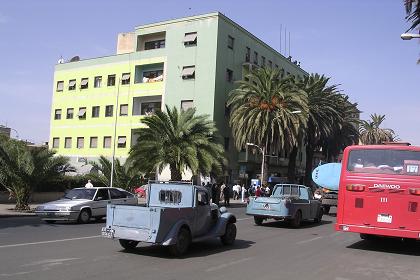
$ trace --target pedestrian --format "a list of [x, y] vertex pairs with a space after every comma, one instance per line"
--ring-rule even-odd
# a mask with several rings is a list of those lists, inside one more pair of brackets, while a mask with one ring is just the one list
[[220, 201], [224, 200], [224, 190], [226, 187], [226, 186], [223, 182], [222, 185], [220, 187]]
[[206, 183], [205, 187], [207, 190], [209, 194], [209, 197], [212, 198], [213, 198], [212, 193], [212, 187], [210, 183], [211, 182], [207, 182], [207, 185]]
[[226, 206], [230, 206], [230, 188], [226, 186], [223, 188], [224, 204]]
[[265, 194], [268, 198], [270, 195], [270, 193], [271, 191], [268, 185], [267, 185], [265, 189]]
[[87, 180], [89, 181], [85, 184], [85, 188], [93, 188], [93, 183], [92, 185], [91, 180]]
[[241, 198], [242, 202], [245, 202], [245, 196], [246, 190], [244, 185], [243, 183], [241, 190]]
[[261, 189], [260, 186], [257, 186], [257, 188], [255, 192], [255, 197], [261, 197], [262, 195]]

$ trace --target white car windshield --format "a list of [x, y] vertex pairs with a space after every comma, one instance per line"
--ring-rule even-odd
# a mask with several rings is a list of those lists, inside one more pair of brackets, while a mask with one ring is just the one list
[[65, 194], [64, 198], [71, 199], [85, 199], [92, 200], [96, 192], [96, 189], [74, 189]]

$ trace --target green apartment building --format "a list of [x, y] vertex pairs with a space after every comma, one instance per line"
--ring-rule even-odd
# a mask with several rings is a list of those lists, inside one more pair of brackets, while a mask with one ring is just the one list
[[[78, 168], [101, 155], [111, 157], [115, 146], [115, 156], [123, 161], [128, 155], [131, 146], [137, 141], [136, 130], [142, 127], [141, 118], [158, 110], [163, 110], [166, 105], [182, 108], [196, 107], [198, 114], [208, 114], [215, 122], [224, 143], [230, 166], [224, 173], [230, 181], [247, 175], [255, 177], [259, 170], [260, 155], [236, 150], [231, 139], [225, 104], [228, 94], [235, 86], [234, 81], [242, 79], [249, 69], [262, 66], [278, 68], [285, 74], [306, 75], [304, 70], [221, 13], [210, 13], [202, 15], [165, 21], [136, 27], [134, 32], [122, 33], [118, 35], [117, 54], [108, 56], [81, 60], [76, 57], [67, 63], [60, 63], [55, 66], [49, 146], [59, 154], [70, 157], [72, 164]], [[271, 160], [274, 168], [287, 165], [285, 154]]]

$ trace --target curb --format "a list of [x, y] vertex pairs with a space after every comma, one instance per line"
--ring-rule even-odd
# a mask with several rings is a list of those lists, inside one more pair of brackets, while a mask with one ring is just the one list
[[12, 213], [14, 214], [0, 214], [0, 218], [8, 218], [25, 217], [33, 217], [37, 215], [34, 213], [23, 214], [15, 213], [17, 214]]

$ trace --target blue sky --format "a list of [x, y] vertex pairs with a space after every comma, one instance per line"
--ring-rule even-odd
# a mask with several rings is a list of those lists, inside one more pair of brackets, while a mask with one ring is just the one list
[[0, 11], [0, 124], [6, 124], [18, 131], [20, 138], [31, 140], [37, 143], [48, 140], [54, 65], [61, 56], [67, 59], [76, 55], [86, 58], [115, 54], [117, 34], [121, 32], [133, 31], [135, 26], [163, 20], [216, 11], [221, 12], [278, 50], [279, 44], [280, 25], [286, 26], [291, 33], [291, 55], [301, 62], [301, 66], [309, 72], [317, 72], [331, 77], [332, 83], [339, 84], [342, 91], [350, 96], [352, 101], [358, 102], [364, 120], [372, 113], [385, 114], [387, 118], [383, 127], [393, 128], [402, 140], [420, 145], [420, 65], [415, 64], [420, 55], [420, 40], [402, 41], [399, 36], [409, 27], [404, 18], [403, 1], [388, 0], [318, 1], [301, 0], [251, 1], [222, 0], [156, 1], [136, 1], [74, 0], [70, 1], [44, 0], [33, 1], [11, 0], [1, 2]]

